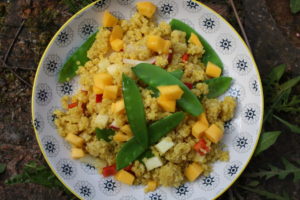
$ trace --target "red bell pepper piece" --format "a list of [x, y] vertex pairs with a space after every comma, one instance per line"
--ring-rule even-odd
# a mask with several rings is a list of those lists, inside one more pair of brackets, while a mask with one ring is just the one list
[[173, 50], [171, 48], [171, 51], [168, 55], [168, 59], [167, 57], [168, 61], [169, 65], [172, 61], [173, 57]]
[[117, 131], [119, 130], [119, 127], [113, 126], [115, 125], [110, 125], [109, 128], [110, 128]]
[[132, 170], [131, 170], [133, 166], [132, 164], [128, 166], [123, 169], [127, 171], [129, 172], [132, 172]]
[[96, 103], [101, 103], [103, 98], [103, 94], [96, 94]]
[[200, 155], [204, 155], [210, 151], [210, 149], [207, 145], [206, 141], [202, 138], [201, 138], [198, 143], [197, 142], [194, 146], [194, 150], [196, 150]]
[[189, 56], [186, 52], [184, 55], [183, 53], [182, 60], [183, 62], [187, 62], [189, 57]]
[[77, 107], [78, 103], [79, 102], [75, 102], [73, 103], [72, 103], [68, 105], [68, 109], [73, 109], [71, 108]]
[[117, 173], [116, 166], [116, 164], [112, 164], [114, 165], [108, 166], [103, 168], [102, 173], [103, 176], [106, 177], [114, 175]]
[[193, 87], [193, 84], [191, 83], [183, 83], [190, 89], [194, 88]]

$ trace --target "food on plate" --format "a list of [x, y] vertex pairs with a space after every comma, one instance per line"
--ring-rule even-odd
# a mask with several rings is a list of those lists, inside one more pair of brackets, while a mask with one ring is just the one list
[[102, 176], [114, 176], [116, 180], [129, 185], [138, 184], [146, 185], [145, 192], [153, 191], [160, 186], [177, 186], [187, 181], [195, 181], [198, 177], [211, 171], [211, 164], [216, 161], [227, 161], [229, 157], [228, 152], [224, 151], [221, 143], [224, 133], [224, 122], [233, 118], [236, 105], [235, 99], [227, 96], [220, 100], [216, 98], [225, 93], [231, 84], [232, 78], [222, 76], [223, 65], [219, 57], [209, 44], [193, 29], [179, 20], [173, 18], [170, 23], [162, 22], [158, 24], [152, 19], [157, 7], [151, 2], [138, 2], [137, 11], [129, 20], [121, 20], [112, 15], [109, 11], [105, 11], [102, 20], [102, 25], [97, 32], [91, 35], [65, 63], [59, 75], [59, 82], [69, 81], [78, 74], [80, 89], [74, 95], [61, 97], [63, 109], [54, 111], [56, 117], [55, 124], [60, 135], [72, 145], [71, 152], [72, 158], [95, 164]]

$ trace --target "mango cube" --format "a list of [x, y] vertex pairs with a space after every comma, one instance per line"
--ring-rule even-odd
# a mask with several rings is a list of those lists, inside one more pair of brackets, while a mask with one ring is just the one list
[[125, 107], [124, 100], [122, 99], [120, 100], [119, 100], [115, 103], [113, 103], [111, 109], [112, 113], [117, 114], [119, 113], [123, 113], [125, 111]]
[[193, 33], [192, 32], [188, 41], [189, 42], [196, 45], [197, 46], [203, 47], [203, 46], [196, 34]]
[[189, 165], [184, 171], [184, 173], [188, 180], [192, 182], [193, 181], [197, 179], [203, 171], [203, 169], [200, 165], [196, 163], [193, 163]]
[[112, 27], [118, 23], [118, 19], [114, 16], [108, 11], [106, 10], [104, 13], [102, 20], [102, 23], [103, 27]]
[[170, 100], [175, 100], [180, 99], [184, 92], [183, 91], [178, 85], [170, 85], [166, 86], [160, 86], [156, 88], [160, 91], [160, 95], [164, 96], [165, 97]]
[[135, 176], [128, 172], [124, 170], [120, 170], [120, 172], [119, 170], [115, 176], [116, 180], [117, 180], [125, 184], [132, 185], [135, 179]]
[[98, 88], [103, 90], [105, 86], [110, 85], [113, 83], [113, 78], [110, 74], [106, 73], [98, 73], [93, 76], [94, 86], [96, 86]]
[[74, 146], [71, 150], [71, 157], [75, 159], [78, 159], [84, 157], [85, 155], [84, 151], [80, 148], [75, 148]]
[[120, 39], [116, 39], [110, 42], [110, 43], [113, 50], [118, 52], [122, 50], [124, 47], [124, 41]]
[[207, 127], [209, 126], [209, 123], [207, 119], [206, 114], [204, 111], [203, 113], [199, 115], [198, 120], [204, 124], [208, 126]]
[[211, 77], [216, 78], [220, 76], [222, 71], [221, 68], [214, 64], [210, 62], [208, 62], [207, 65], [206, 70], [206, 74]]
[[205, 124], [199, 121], [195, 123], [192, 127], [192, 135], [197, 138], [199, 138], [203, 135], [204, 131], [208, 128], [208, 125]]
[[161, 95], [161, 96], [158, 97], [157, 100], [158, 105], [162, 107], [162, 109], [168, 112], [175, 112], [176, 106], [176, 100], [170, 100], [167, 98]]
[[103, 94], [103, 89], [99, 88], [94, 85], [93, 88], [93, 93], [96, 94]]
[[170, 45], [171, 47], [171, 42], [167, 40], [162, 39], [160, 36], [153, 35], [149, 35], [147, 39], [147, 47], [151, 50], [156, 52], [160, 54], [162, 53], [167, 54], [169, 53]]
[[77, 147], [82, 147], [84, 143], [84, 139], [74, 134], [69, 133], [65, 138], [66, 140], [67, 141], [73, 145]]
[[217, 125], [213, 124], [206, 130], [205, 131], [205, 135], [210, 141], [214, 143], [218, 143], [221, 139], [223, 136], [224, 131], [220, 129]]
[[157, 187], [157, 183], [154, 181], [149, 181], [147, 184], [147, 187], [143, 190], [147, 193], [148, 192], [154, 191]]
[[117, 133], [113, 136], [113, 140], [119, 142], [123, 142], [128, 141], [131, 137], [122, 133], [123, 132], [119, 132]]
[[115, 25], [112, 30], [110, 37], [110, 42], [116, 39], [122, 39], [123, 37], [123, 31], [120, 25]]
[[151, 2], [138, 2], [136, 5], [137, 9], [140, 14], [149, 18], [151, 18], [155, 12], [156, 10], [156, 6]]
[[129, 124], [122, 126], [120, 129], [122, 132], [131, 137], [132, 135], [133, 137], [133, 134]]
[[117, 98], [118, 90], [118, 86], [113, 85], [109, 85], [104, 87], [103, 96], [104, 99], [108, 99], [115, 100]]

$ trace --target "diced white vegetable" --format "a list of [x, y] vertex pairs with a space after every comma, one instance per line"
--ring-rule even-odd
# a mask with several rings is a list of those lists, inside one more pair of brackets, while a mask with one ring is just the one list
[[162, 166], [163, 164], [160, 158], [155, 156], [153, 157], [148, 159], [144, 158], [146, 159], [143, 159], [143, 161], [148, 171], [152, 171], [151, 170], [156, 168]]
[[160, 153], [160, 155], [162, 155], [166, 152], [175, 145], [174, 144], [174, 143], [170, 137], [166, 137], [162, 139], [159, 143], [155, 145], [155, 147]]
[[116, 128], [120, 128], [116, 120], [114, 120], [110, 125], [110, 127]]
[[154, 60], [157, 58], [153, 57], [147, 60], [141, 61], [142, 60], [127, 59], [124, 58], [123, 61], [125, 64], [138, 65], [136, 64], [145, 63], [149, 63], [151, 64], [156, 61]]
[[106, 126], [108, 122], [109, 117], [108, 115], [98, 114], [95, 119], [95, 125], [99, 128], [101, 129], [106, 127]]
[[92, 165], [93, 166], [98, 169], [105, 167], [107, 165], [105, 161], [99, 159], [89, 155], [87, 155], [79, 159], [81, 162]]
[[108, 59], [101, 59], [101, 60], [98, 65], [98, 69], [101, 71], [105, 70], [109, 67], [110, 63]]
[[194, 159], [193, 160], [194, 162], [203, 163], [205, 159], [205, 156], [202, 156], [198, 153], [196, 153]]
[[107, 68], [108, 73], [113, 76], [117, 73], [115, 72], [118, 72], [120, 68], [121, 67], [117, 64], [111, 64], [113, 65], [109, 65]]

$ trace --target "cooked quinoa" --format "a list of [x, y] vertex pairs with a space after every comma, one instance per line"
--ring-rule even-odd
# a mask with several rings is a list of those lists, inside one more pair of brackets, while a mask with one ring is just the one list
[[[82, 148], [85, 154], [104, 161], [107, 167], [116, 163], [116, 155], [124, 143], [112, 139], [108, 142], [102, 139], [98, 139], [95, 132], [96, 128], [102, 129], [112, 127], [121, 127], [129, 123], [125, 112], [114, 114], [111, 108], [113, 103], [123, 99], [122, 88], [122, 73], [137, 81], [142, 96], [147, 122], [154, 122], [173, 113], [164, 111], [159, 105], [152, 91], [144, 84], [139, 82], [132, 70], [133, 64], [124, 63], [124, 59], [145, 61], [153, 59], [156, 65], [170, 72], [178, 69], [183, 70], [182, 82], [195, 85], [191, 91], [197, 96], [202, 96], [201, 102], [204, 108], [209, 124], [215, 124], [223, 131], [225, 122], [233, 118], [236, 105], [235, 99], [228, 96], [222, 100], [216, 99], [209, 99], [204, 96], [209, 93], [208, 85], [203, 82], [209, 78], [205, 72], [205, 65], [201, 62], [201, 58], [204, 53], [205, 49], [187, 41], [185, 32], [176, 30], [172, 31], [170, 25], [165, 22], [157, 23], [137, 12], [128, 20], [122, 20], [118, 22], [124, 32], [124, 50], [119, 52], [112, 51], [109, 41], [111, 29], [101, 27], [92, 46], [89, 50], [87, 55], [90, 60], [78, 69], [77, 74], [80, 78], [79, 82], [80, 88], [75, 95], [62, 97], [61, 101], [63, 109], [54, 112], [57, 117], [55, 123], [59, 134], [64, 137], [71, 133], [83, 139], [84, 143]], [[163, 139], [173, 140], [174, 145], [162, 156], [153, 145], [151, 149], [153, 154], [160, 157], [163, 165], [152, 170], [148, 171], [142, 161], [137, 160], [133, 162], [131, 170], [135, 177], [134, 184], [141, 184], [146, 185], [151, 179], [161, 186], [177, 186], [187, 181], [183, 171], [190, 163], [197, 162], [203, 169], [203, 175], [211, 171], [211, 163], [218, 161], [226, 161], [230, 158], [228, 152], [224, 151], [222, 143], [214, 144], [207, 137], [203, 137], [210, 150], [207, 154], [201, 155], [192, 148], [200, 140], [192, 135], [192, 126], [197, 122], [198, 118], [186, 113], [183, 121], [173, 130], [168, 133]], [[113, 100], [103, 98], [102, 103], [97, 103], [93, 89], [93, 75], [100, 72], [109, 73], [113, 78], [113, 85], [118, 86], [117, 98]], [[172, 57], [171, 63], [168, 59], [168, 54], [156, 54], [147, 47], [146, 43], [148, 35], [156, 35], [171, 41]], [[76, 107], [68, 110], [68, 105], [73, 102], [79, 103]], [[182, 56], [187, 53], [189, 55], [188, 60], [183, 63]], [[122, 130], [115, 130], [116, 134]], [[176, 111], [181, 110], [176, 107]]]

